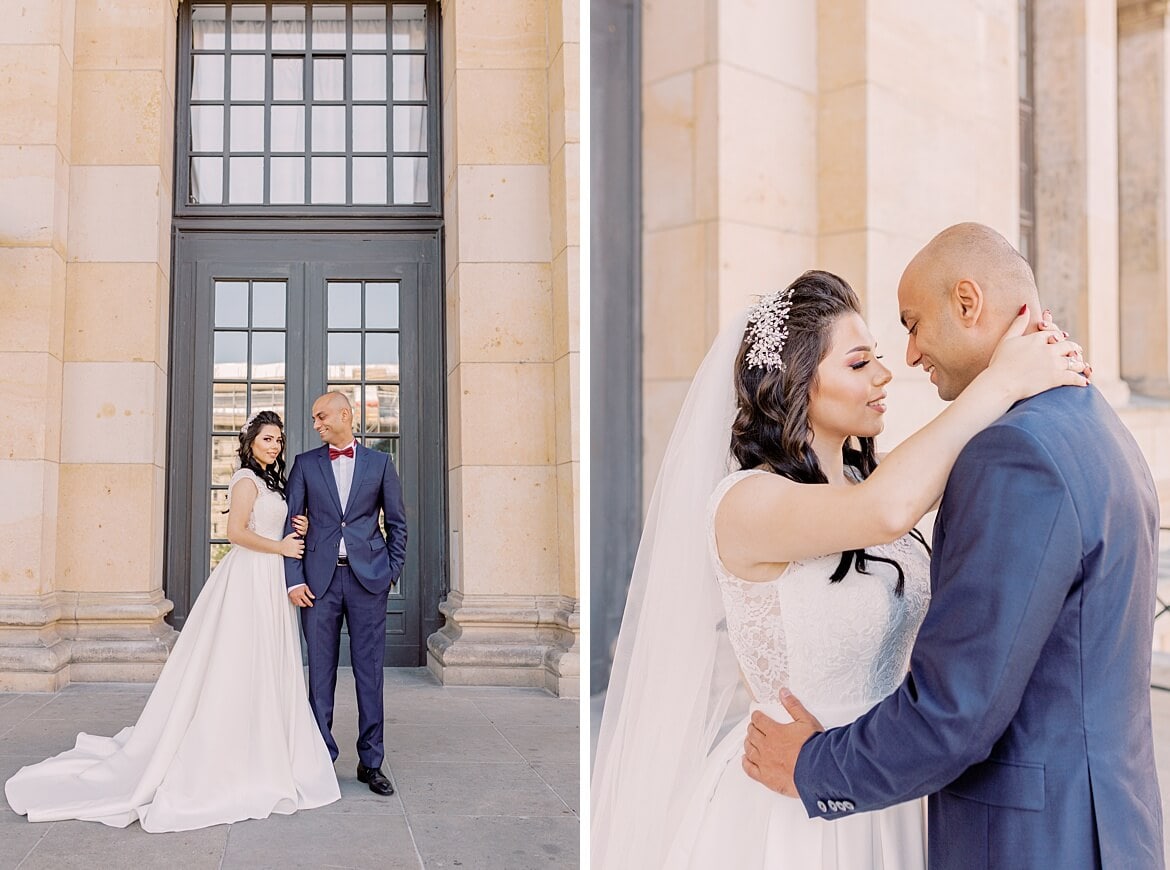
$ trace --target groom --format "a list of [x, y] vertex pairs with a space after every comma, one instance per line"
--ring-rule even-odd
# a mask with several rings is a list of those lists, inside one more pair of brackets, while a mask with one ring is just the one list
[[[393, 795], [393, 786], [380, 768], [384, 759], [383, 730], [383, 673], [387, 600], [390, 586], [402, 573], [406, 550], [407, 528], [399, 479], [390, 456], [358, 445], [353, 435], [353, 414], [347, 397], [334, 391], [317, 398], [312, 407], [313, 425], [324, 446], [298, 455], [288, 478], [287, 493], [289, 516], [308, 514], [309, 526], [303, 560], [285, 558], [288, 596], [300, 609], [308, 653], [310, 705], [334, 762], [340, 754], [331, 731], [343, 617], [349, 630], [351, 659], [358, 704], [357, 778], [378, 795]], [[384, 515], [387, 538], [379, 531], [379, 510]], [[293, 530], [286, 522], [286, 535]]]
[[[1097, 390], [1056, 388], [1014, 406], [1005, 416], [971, 440], [952, 470], [936, 521], [931, 569], [932, 600], [902, 686], [852, 725], [827, 731], [789, 694], [783, 699], [795, 722], [784, 726], [757, 712], [749, 729], [743, 765], [748, 774], [771, 788], [801, 798], [810, 816], [834, 819], [928, 795], [930, 868], [1164, 868], [1161, 806], [1153, 750], [1150, 701], [1151, 636], [1155, 597], [1158, 506], [1150, 472], [1134, 440]], [[908, 328], [907, 364], [923, 366], [943, 399], [952, 400], [986, 367], [999, 338], [1022, 303], [1038, 311], [1037, 291], [1030, 268], [1004, 238], [981, 224], [960, 224], [936, 236], [907, 267], [898, 290], [903, 324]]]

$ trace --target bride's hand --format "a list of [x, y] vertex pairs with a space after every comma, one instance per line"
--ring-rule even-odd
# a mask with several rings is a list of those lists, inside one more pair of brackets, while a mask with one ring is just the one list
[[294, 515], [291, 520], [291, 524], [296, 533], [303, 538], [307, 534], [308, 524], [307, 516], [303, 515]]
[[[1037, 330], [1051, 332], [1050, 342], [1055, 342], [1064, 339], [1069, 339], [1069, 333], [1061, 329], [1061, 327], [1053, 321], [1053, 316], [1050, 309], [1045, 308], [1042, 312], [1041, 319], [1037, 325]], [[1077, 349], [1074, 353], [1077, 359], [1083, 361], [1083, 351], [1078, 344]], [[1092, 368], [1091, 364], [1086, 366], [1086, 378], [1091, 381]]]
[[282, 556], [300, 559], [303, 557], [304, 547], [304, 541], [296, 536], [295, 531], [282, 539], [279, 544], [279, 551]]
[[1084, 362], [1080, 345], [1068, 339], [1065, 333], [1045, 319], [1039, 330], [1025, 335], [1030, 319], [1029, 314], [1025, 308], [1013, 321], [994, 351], [987, 374], [1003, 385], [1014, 401], [1030, 397], [1054, 387], [1067, 385], [1086, 386], [1093, 369]]

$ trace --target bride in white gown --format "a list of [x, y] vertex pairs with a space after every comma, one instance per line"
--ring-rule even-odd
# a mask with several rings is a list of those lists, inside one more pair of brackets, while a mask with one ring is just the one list
[[915, 870], [926, 866], [924, 804], [916, 802], [833, 821], [809, 819], [800, 803], [770, 791], [744, 773], [743, 747], [751, 710], [762, 709], [779, 721], [792, 721], [779, 702], [779, 690], [787, 687], [828, 728], [854, 720], [901, 684], [929, 598], [928, 548], [912, 528], [933, 505], [963, 444], [1017, 400], [1061, 384], [1085, 384], [1078, 348], [1053, 328], [1023, 336], [1029, 318], [1018, 316], [987, 371], [934, 421], [901, 444], [877, 467], [873, 439], [883, 428], [885, 388], [891, 377], [861, 316], [857, 297], [843, 280], [827, 272], [808, 272], [784, 290], [766, 297], [722, 332], [694, 378], [663, 462], [637, 556], [605, 704], [591, 785], [593, 870], [735, 867], [834, 870]]
[[283, 496], [283, 433], [280, 417], [263, 411], [250, 420], [241, 434], [242, 467], [229, 482], [229, 539], [235, 544], [209, 576], [136, 724], [108, 738], [79, 733], [74, 748], [17, 772], [4, 786], [10, 807], [33, 822], [80, 818], [122, 828], [137, 819], [148, 832], [182, 831], [322, 806], [340, 799], [334, 767], [307, 700], [296, 611], [285, 594], [283, 556], [301, 557], [304, 542], [292, 535], [282, 538], [287, 509]]

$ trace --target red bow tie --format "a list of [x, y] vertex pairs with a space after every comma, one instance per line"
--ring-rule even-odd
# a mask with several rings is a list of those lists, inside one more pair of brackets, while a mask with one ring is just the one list
[[351, 445], [343, 450], [338, 450], [331, 447], [329, 449], [329, 455], [330, 461], [335, 460], [342, 456], [345, 456], [352, 459], [354, 456], [354, 447]]

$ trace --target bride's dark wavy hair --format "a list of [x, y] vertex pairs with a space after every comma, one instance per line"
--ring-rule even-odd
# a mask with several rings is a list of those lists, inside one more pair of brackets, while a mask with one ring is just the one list
[[[260, 411], [239, 435], [240, 445], [238, 451], [242, 467], [252, 471], [263, 480], [269, 489], [279, 493], [284, 499], [286, 486], [285, 467], [285, 453], [283, 441], [284, 427], [280, 416], [272, 411]], [[252, 446], [261, 429], [267, 425], [275, 425], [281, 430], [282, 446], [279, 456], [266, 470], [253, 455]]]
[[[731, 453], [742, 469], [762, 467], [801, 484], [829, 483], [811, 446], [812, 430], [809, 418], [810, 397], [817, 384], [818, 367], [829, 352], [834, 326], [839, 318], [850, 313], [861, 314], [860, 303], [852, 288], [841, 278], [828, 272], [813, 270], [803, 274], [789, 285], [791, 306], [784, 323], [789, 333], [782, 349], [783, 369], [748, 366], [746, 358], [753, 341], [750, 323], [736, 358], [734, 377], [738, 408], [732, 428]], [[874, 438], [853, 436], [843, 446], [844, 464], [864, 480], [877, 466]], [[857, 549], [845, 551], [829, 582], [841, 582], [854, 563], [860, 573], [867, 573], [867, 559], [892, 564], [899, 574], [895, 594], [903, 595], [905, 576], [898, 562]]]

